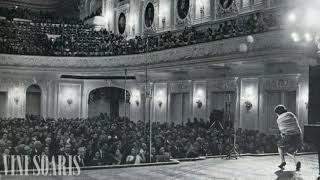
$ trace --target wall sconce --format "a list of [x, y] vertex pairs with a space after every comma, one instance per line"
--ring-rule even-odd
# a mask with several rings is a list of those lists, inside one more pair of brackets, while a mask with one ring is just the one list
[[197, 107], [200, 109], [202, 106], [203, 105], [201, 100], [197, 100], [199, 101], [196, 101]]
[[74, 101], [70, 98], [67, 99], [67, 104], [70, 106], [73, 102]]
[[133, 25], [132, 28], [132, 33], [134, 36], [135, 32], [135, 25]]
[[162, 22], [163, 30], [165, 28], [166, 22], [166, 17], [164, 15], [162, 18]]
[[139, 106], [140, 102], [139, 103], [140, 95], [140, 91], [135, 89], [131, 91], [131, 95], [132, 94], [130, 102], [137, 104], [135, 105], [138, 106]]
[[250, 111], [251, 110], [253, 106], [251, 102], [250, 101], [246, 101], [244, 104], [247, 111]]
[[158, 101], [158, 105], [160, 109], [161, 108], [163, 103], [162, 101]]
[[139, 106], [140, 102], [137, 100], [135, 100], [136, 105]]
[[19, 101], [19, 97], [17, 96], [14, 97], [14, 101], [17, 105]]
[[200, 13], [202, 19], [204, 16], [204, 6], [201, 6], [200, 9]]

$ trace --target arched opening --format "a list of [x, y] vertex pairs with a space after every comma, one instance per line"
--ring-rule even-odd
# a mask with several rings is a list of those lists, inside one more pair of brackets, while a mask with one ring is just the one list
[[[129, 113], [129, 106], [130, 94], [127, 90], [125, 99], [125, 90], [120, 88], [114, 87], [104, 87], [92, 90], [89, 94], [88, 107], [88, 117], [94, 117], [99, 115], [102, 113], [106, 113], [109, 115], [117, 117], [118, 116], [125, 116], [125, 111], [127, 112], [127, 116], [129, 116], [128, 111]], [[125, 104], [125, 100], [126, 98], [126, 102]]]
[[26, 114], [33, 115], [40, 115], [41, 113], [41, 90], [39, 86], [34, 84], [28, 87], [26, 93]]

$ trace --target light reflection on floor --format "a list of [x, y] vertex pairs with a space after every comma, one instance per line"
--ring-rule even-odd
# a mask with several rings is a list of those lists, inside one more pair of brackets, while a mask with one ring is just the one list
[[279, 156], [249, 157], [242, 157], [238, 160], [208, 159], [200, 161], [187, 162], [183, 162], [177, 165], [158, 166], [148, 167], [123, 168], [119, 169], [94, 170], [88, 171], [82, 171], [81, 176], [77, 177], [7, 177], [9, 176], [3, 177], [0, 180], [74, 180], [168, 180], [176, 179], [181, 180], [198, 180], [196, 179], [205, 180], [244, 180], [316, 180], [318, 171], [317, 156], [315, 155], [306, 155], [298, 157], [302, 163], [302, 168], [300, 172], [296, 172], [294, 163], [288, 159], [286, 168], [284, 171], [280, 171], [277, 167], [279, 163]]

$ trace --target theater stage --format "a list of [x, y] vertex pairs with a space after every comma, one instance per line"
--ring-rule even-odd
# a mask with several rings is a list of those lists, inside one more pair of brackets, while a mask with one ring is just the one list
[[317, 155], [305, 155], [297, 157], [302, 161], [302, 168], [301, 172], [295, 172], [295, 167], [292, 161], [288, 159], [288, 164], [285, 170], [281, 172], [277, 167], [279, 160], [278, 156], [248, 157], [244, 156], [236, 160], [226, 160], [218, 158], [198, 161], [185, 162], [175, 165], [156, 166], [148, 167], [121, 168], [115, 169], [94, 170], [82, 171], [81, 176], [77, 177], [14, 177], [2, 176], [1, 180], [11, 179], [32, 180], [44, 179], [47, 180], [55, 179], [64, 180], [148, 180], [162, 180], [169, 179], [192, 180], [198, 179], [205, 180], [274, 180], [316, 180], [318, 169], [317, 160]]

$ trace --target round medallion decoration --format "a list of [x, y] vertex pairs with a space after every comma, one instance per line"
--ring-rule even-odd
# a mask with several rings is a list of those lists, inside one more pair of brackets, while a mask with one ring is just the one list
[[150, 28], [152, 25], [154, 21], [154, 7], [152, 3], [150, 2], [149, 2], [146, 7], [145, 12], [145, 23], [146, 27]]
[[177, 5], [177, 9], [178, 15], [180, 19], [185, 19], [187, 16], [189, 12], [190, 2], [190, 0], [178, 0]]
[[119, 15], [118, 24], [118, 30], [120, 34], [123, 34], [125, 32], [126, 24], [126, 17], [124, 13], [122, 13]]

